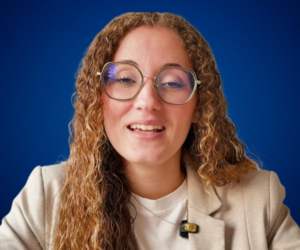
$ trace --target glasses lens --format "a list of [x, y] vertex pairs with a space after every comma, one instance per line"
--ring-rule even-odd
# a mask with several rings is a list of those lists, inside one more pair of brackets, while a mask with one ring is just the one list
[[104, 86], [108, 95], [113, 98], [121, 100], [130, 99], [138, 92], [142, 78], [140, 72], [133, 66], [128, 64], [122, 63], [113, 63], [115, 64], [110, 64], [104, 69], [103, 74], [103, 80]]
[[189, 70], [178, 68], [167, 68], [160, 72], [156, 80], [156, 83], [158, 91], [163, 100], [169, 103], [176, 104], [183, 104], [189, 100], [193, 92], [195, 84], [195, 79], [193, 74]]

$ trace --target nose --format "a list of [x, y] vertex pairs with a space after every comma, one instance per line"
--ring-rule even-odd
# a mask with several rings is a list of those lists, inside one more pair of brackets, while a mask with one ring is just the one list
[[137, 95], [135, 99], [134, 106], [137, 109], [142, 110], [153, 111], [160, 110], [162, 105], [162, 101], [158, 95], [158, 94], [155, 89], [154, 84], [155, 78], [152, 76], [144, 76], [144, 84], [138, 95]]

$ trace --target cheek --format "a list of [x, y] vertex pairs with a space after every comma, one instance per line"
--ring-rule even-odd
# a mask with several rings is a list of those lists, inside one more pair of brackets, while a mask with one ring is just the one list
[[116, 117], [118, 112], [115, 111], [117, 111], [116, 108], [113, 107], [117, 105], [113, 105], [115, 104], [111, 102], [111, 101], [106, 95], [104, 95], [102, 96], [103, 100], [103, 107], [104, 123], [106, 131], [108, 131], [110, 127], [114, 122], [115, 118]]
[[190, 129], [191, 125], [193, 121], [193, 113], [194, 109], [179, 108], [179, 109], [173, 111], [169, 111], [170, 119], [172, 122], [171, 138], [175, 141], [182, 145]]
[[196, 106], [196, 98], [195, 98], [186, 104], [181, 106], [172, 106], [168, 113], [171, 114], [173, 119], [171, 119], [179, 125], [177, 126], [190, 126], [191, 123], [194, 122], [195, 118], [195, 114], [194, 114]]
[[122, 128], [122, 124], [126, 125], [122, 123], [124, 116], [128, 111], [129, 107], [129, 103], [126, 103], [118, 101], [111, 99], [106, 96], [104, 98], [103, 96], [103, 100], [104, 108], [103, 106], [104, 124], [105, 128], [108, 138], [113, 137], [114, 134], [118, 133], [118, 131]]

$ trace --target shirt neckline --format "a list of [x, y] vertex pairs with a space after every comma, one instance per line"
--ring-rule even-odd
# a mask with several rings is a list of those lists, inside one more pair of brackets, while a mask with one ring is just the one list
[[[171, 193], [159, 199], [155, 200], [144, 198], [132, 192], [132, 196], [134, 196], [134, 198], [130, 200], [136, 205], [142, 205], [153, 212], [157, 212], [168, 209], [176, 205], [183, 200], [187, 198], [188, 194], [187, 193], [187, 180], [185, 179], [181, 186]], [[137, 203], [142, 203], [140, 204]]]

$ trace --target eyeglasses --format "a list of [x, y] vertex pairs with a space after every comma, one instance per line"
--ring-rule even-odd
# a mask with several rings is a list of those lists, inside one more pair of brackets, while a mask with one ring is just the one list
[[123, 101], [130, 100], [136, 97], [141, 90], [145, 83], [144, 78], [147, 77], [152, 77], [154, 80], [154, 86], [160, 98], [166, 103], [176, 105], [181, 105], [185, 104], [191, 100], [198, 86], [201, 82], [197, 79], [194, 71], [180, 66], [170, 66], [162, 68], [156, 77], [145, 75], [133, 64], [125, 62], [109, 62], [104, 65], [102, 72], [97, 72], [98, 75], [106, 93], [111, 99]]

